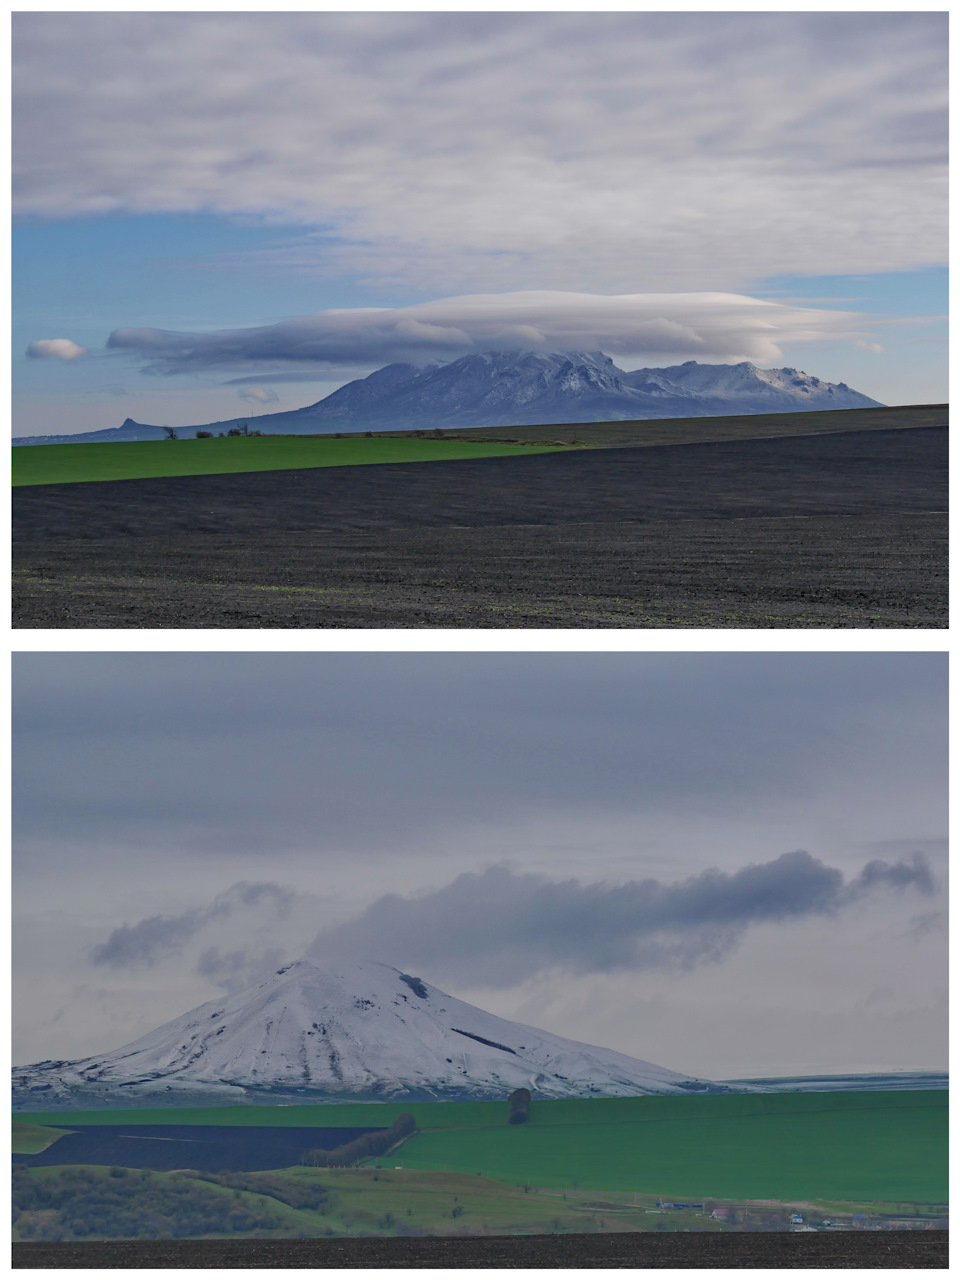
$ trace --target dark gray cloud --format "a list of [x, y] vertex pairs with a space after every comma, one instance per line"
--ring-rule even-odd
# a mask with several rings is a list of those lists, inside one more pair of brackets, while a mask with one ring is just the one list
[[851, 900], [869, 893], [878, 888], [902, 888], [912, 886], [926, 893], [932, 893], [934, 889], [933, 877], [925, 858], [921, 853], [914, 852], [909, 860], [890, 864], [878, 859], [870, 862], [864, 867], [856, 879], [848, 886], [847, 895]]
[[[94, 964], [126, 969], [153, 964], [178, 952], [211, 922], [231, 917], [244, 910], [253, 910], [267, 906], [273, 911], [281, 914], [288, 910], [296, 898], [295, 891], [267, 882], [255, 883], [239, 882], [216, 897], [209, 906], [194, 909], [177, 916], [159, 915], [145, 918], [132, 925], [123, 925], [113, 930], [106, 942], [94, 948], [90, 956]], [[214, 951], [207, 952], [208, 973], [214, 973]]]
[[554, 882], [538, 875], [517, 874], [502, 866], [462, 875], [440, 890], [414, 897], [383, 895], [354, 920], [319, 934], [310, 951], [317, 957], [350, 955], [358, 959], [372, 958], [400, 966], [413, 966], [475, 984], [515, 985], [546, 969], [560, 968], [577, 974], [668, 967], [690, 968], [725, 958], [751, 925], [793, 920], [836, 912], [865, 896], [885, 889], [933, 894], [933, 878], [924, 854], [893, 864], [873, 860], [849, 883], [841, 872], [802, 850], [729, 873], [713, 869], [669, 885], [652, 879], [621, 884]]
[[109, 335], [109, 348], [132, 353], [147, 361], [146, 372], [172, 374], [212, 368], [259, 367], [270, 362], [300, 362], [336, 366], [358, 362], [371, 366], [401, 361], [420, 363], [486, 350], [602, 350], [613, 357], [680, 358], [729, 361], [747, 359], [769, 362], [782, 358], [781, 344], [855, 336], [859, 331], [856, 314], [780, 304], [735, 294], [640, 294], [609, 296], [543, 291], [446, 298], [397, 309], [339, 309], [267, 326], [208, 333], [177, 333], [154, 329], [122, 329]]

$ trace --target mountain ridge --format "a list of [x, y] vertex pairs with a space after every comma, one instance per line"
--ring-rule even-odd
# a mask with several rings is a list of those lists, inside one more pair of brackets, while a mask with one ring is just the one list
[[[184, 437], [201, 430], [224, 433], [244, 422], [268, 434], [312, 434], [338, 431], [444, 429], [627, 420], [876, 407], [880, 404], [843, 384], [832, 384], [792, 368], [765, 370], [745, 361], [734, 365], [702, 365], [694, 360], [665, 368], [644, 368], [625, 373], [604, 352], [505, 352], [490, 351], [423, 366], [395, 363], [342, 386], [319, 401], [303, 408], [175, 428]], [[164, 428], [127, 419], [120, 427], [68, 435], [16, 437], [14, 445], [162, 439]]]

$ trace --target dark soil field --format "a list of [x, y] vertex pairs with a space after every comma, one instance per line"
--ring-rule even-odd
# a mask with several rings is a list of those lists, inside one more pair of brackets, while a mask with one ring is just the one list
[[332, 1150], [376, 1129], [367, 1128], [306, 1128], [251, 1126], [144, 1125], [85, 1126], [81, 1131], [64, 1135], [41, 1153], [14, 1155], [14, 1162], [32, 1167], [70, 1165], [96, 1165], [157, 1170], [191, 1169], [201, 1171], [255, 1171], [285, 1168], [298, 1164], [303, 1152], [313, 1149]]
[[139, 628], [544, 627], [946, 627], [946, 427], [918, 426], [695, 444], [595, 449], [519, 457], [24, 487], [14, 492], [15, 626]]
[[618, 1268], [948, 1268], [948, 1232], [932, 1231], [858, 1231], [795, 1233], [625, 1233], [613, 1235], [547, 1235], [530, 1237], [334, 1239], [311, 1240], [18, 1243], [13, 1246], [13, 1268], [479, 1268], [501, 1269]]

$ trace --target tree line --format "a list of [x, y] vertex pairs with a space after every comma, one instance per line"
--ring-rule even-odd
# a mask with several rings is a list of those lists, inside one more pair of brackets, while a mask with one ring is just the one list
[[354, 1165], [364, 1158], [384, 1154], [403, 1139], [415, 1132], [417, 1123], [412, 1113], [401, 1113], [389, 1128], [369, 1133], [330, 1151], [318, 1149], [304, 1151], [299, 1163], [316, 1167], [340, 1167]]

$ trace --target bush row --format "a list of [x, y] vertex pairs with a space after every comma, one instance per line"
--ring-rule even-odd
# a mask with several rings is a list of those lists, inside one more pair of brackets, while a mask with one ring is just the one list
[[329, 1151], [319, 1150], [308, 1150], [302, 1154], [300, 1163], [317, 1167], [339, 1167], [357, 1164], [363, 1158], [384, 1154], [400, 1141], [414, 1132], [416, 1128], [415, 1117], [409, 1113], [401, 1113], [389, 1128], [363, 1135], [349, 1143]]
[[330, 1204], [330, 1190], [311, 1179], [262, 1173], [223, 1172], [219, 1173], [204, 1173], [191, 1174], [204, 1181], [230, 1188], [248, 1191], [265, 1195], [298, 1209], [327, 1210]]

